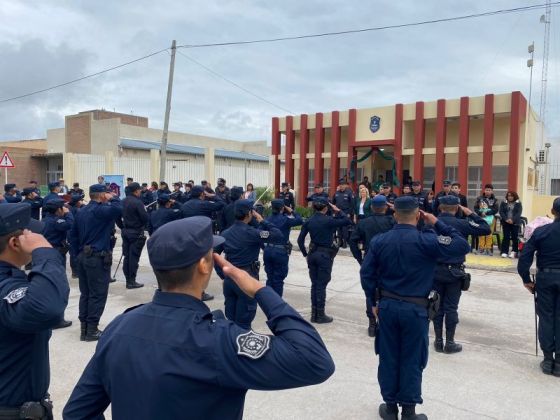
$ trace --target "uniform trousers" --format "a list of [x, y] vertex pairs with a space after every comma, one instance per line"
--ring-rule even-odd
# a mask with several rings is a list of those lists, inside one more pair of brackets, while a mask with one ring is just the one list
[[137, 229], [123, 229], [122, 233], [123, 265], [123, 272], [127, 282], [134, 282], [136, 279], [140, 258], [146, 239], [143, 230]]
[[108, 293], [110, 266], [104, 261], [104, 257], [100, 256], [85, 256], [83, 252], [78, 257], [78, 269], [80, 296], [79, 305], [79, 318], [80, 322], [85, 323], [98, 324], [105, 307]]
[[538, 334], [541, 348], [543, 352], [560, 354], [560, 273], [552, 273], [538, 272], [536, 276], [537, 310], [539, 319]]
[[382, 298], [379, 304], [379, 331], [375, 339], [375, 351], [379, 356], [378, 381], [380, 385], [382, 397], [386, 403], [408, 405], [421, 404], [423, 401], [421, 395], [422, 373], [427, 364], [428, 358], [428, 329], [429, 325], [427, 309], [416, 304], [387, 298]]
[[[233, 280], [228, 277], [225, 277], [223, 283], [223, 291], [225, 299], [225, 314], [228, 319], [238, 325], [242, 328], [247, 330], [251, 330], [251, 324], [256, 315], [257, 305], [256, 299], [251, 298], [242, 291]], [[245, 269], [251, 276], [258, 280], [259, 280], [259, 273], [254, 269]]]
[[272, 288], [280, 296], [284, 295], [283, 294], [284, 281], [288, 274], [289, 266], [289, 257], [286, 250], [274, 247], [265, 247], [263, 255], [264, 266], [267, 277], [266, 285]]
[[440, 306], [437, 314], [433, 321], [435, 329], [442, 328], [445, 320], [445, 324], [446, 330], [451, 330], [455, 328], [459, 321], [458, 312], [459, 301], [462, 293], [461, 288], [462, 284], [460, 279], [457, 279], [452, 276], [447, 267], [438, 265], [436, 269], [434, 281], [434, 289], [440, 294]]
[[308, 268], [311, 281], [311, 306], [321, 310], [325, 309], [326, 295], [326, 288], [331, 279], [331, 275], [333, 263], [333, 259], [328, 251], [318, 250], [308, 254], [307, 259]]

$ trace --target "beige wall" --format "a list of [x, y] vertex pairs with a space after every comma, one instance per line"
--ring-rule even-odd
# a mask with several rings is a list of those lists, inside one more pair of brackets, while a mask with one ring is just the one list
[[114, 118], [112, 119], [92, 120], [91, 129], [91, 154], [102, 154], [108, 151], [116, 153], [118, 148], [119, 138], [119, 130], [121, 126], [119, 119]]
[[20, 149], [47, 149], [47, 143], [46, 139], [31, 139], [29, 140], [3, 141], [0, 143], [4, 148], [9, 147], [16, 147]]
[[[356, 142], [394, 139], [395, 135], [395, 106], [387, 106], [387, 107], [363, 109], [357, 110]], [[380, 117], [380, 129], [374, 134], [370, 129], [370, 121], [373, 116], [377, 116]]]
[[56, 129], [51, 129], [47, 130], [47, 153], [65, 153], [65, 128], [58, 128]]

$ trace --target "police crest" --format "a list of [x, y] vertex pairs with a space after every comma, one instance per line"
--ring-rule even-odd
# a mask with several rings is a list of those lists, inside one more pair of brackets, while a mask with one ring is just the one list
[[370, 120], [370, 130], [372, 133], [376, 133], [380, 128], [380, 126], [381, 118], [378, 116], [372, 116]]
[[447, 246], [451, 244], [452, 240], [452, 238], [448, 236], [439, 235], [437, 238], [439, 243]]
[[11, 304], [15, 303], [23, 298], [26, 294], [28, 287], [20, 287], [20, 288], [12, 290], [9, 294], [4, 297], [4, 301], [5, 300], [10, 304]]
[[270, 235], [270, 232], [268, 231], [260, 231], [259, 234], [260, 234], [260, 238], [263, 239], [268, 239]]
[[261, 358], [270, 348], [270, 336], [262, 334], [256, 333], [251, 330], [246, 333], [239, 335], [236, 340], [237, 345], [238, 349], [237, 354], [250, 358], [255, 360]]

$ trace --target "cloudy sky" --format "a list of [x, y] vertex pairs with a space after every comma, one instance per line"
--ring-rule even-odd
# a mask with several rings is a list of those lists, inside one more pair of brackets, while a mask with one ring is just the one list
[[[543, 10], [533, 11], [416, 27], [288, 42], [179, 50], [184, 54], [274, 104], [263, 102], [215, 76], [182, 55], [177, 55], [170, 130], [244, 140], [269, 139], [271, 116], [365, 107], [520, 90], [528, 96], [529, 80], [527, 45], [534, 41], [536, 48], [532, 102], [537, 111], [539, 102], [544, 26], [538, 22]], [[322, 0], [245, 1], [241, 0], [159, 1], [102, 1], [49, 0], [28, 1], [0, 0], [0, 100], [61, 83], [120, 64], [168, 47], [175, 38], [179, 44], [211, 43], [286, 36], [388, 25], [456, 16], [541, 3], [545, 0], [400, 1], [384, 0]], [[93, 108], [130, 112], [149, 117], [151, 126], [161, 128], [164, 114], [169, 61], [169, 52], [164, 52], [148, 59], [85, 81], [19, 100], [0, 103], [0, 140], [43, 137], [48, 128], [63, 127], [65, 115]], [[560, 9], [553, 9], [552, 16], [547, 119], [549, 135], [560, 136], [560, 122], [554, 121], [560, 110]]]

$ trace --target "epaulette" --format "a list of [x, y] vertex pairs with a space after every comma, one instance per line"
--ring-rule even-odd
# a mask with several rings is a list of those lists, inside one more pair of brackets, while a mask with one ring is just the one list
[[144, 305], [145, 304], [141, 304], [134, 306], [126, 309], [123, 313], [127, 313], [140, 307]]

